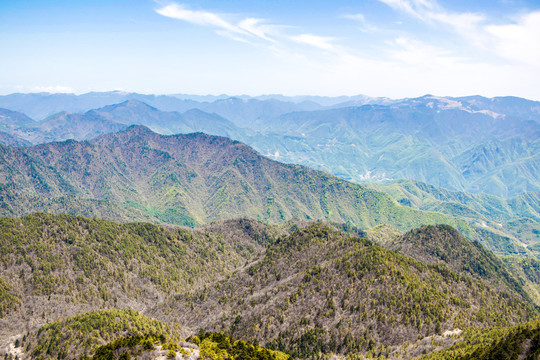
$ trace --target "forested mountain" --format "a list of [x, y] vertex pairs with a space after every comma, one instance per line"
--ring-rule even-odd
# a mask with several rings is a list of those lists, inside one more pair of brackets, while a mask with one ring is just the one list
[[168, 295], [202, 284], [206, 284], [232, 271], [252, 259], [277, 237], [276, 231], [253, 220], [240, 220], [213, 224], [211, 229], [186, 230], [174, 227], [161, 227], [145, 223], [122, 224], [68, 215], [35, 214], [18, 218], [0, 218], [0, 335], [5, 342], [6, 336], [34, 326], [66, 316], [97, 309], [126, 308], [142, 310], [154, 305]]
[[[276, 227], [246, 219], [217, 222], [200, 229], [190, 230], [139, 223], [122, 224], [70, 215], [35, 214], [18, 218], [0, 218], [0, 232], [4, 235], [0, 240], [0, 349], [8, 343], [17, 343], [25, 355], [35, 359], [58, 355], [69, 359], [96, 350], [97, 346], [129, 336], [163, 335], [175, 341], [201, 330], [224, 331], [242, 340], [251, 340], [302, 358], [320, 353], [377, 354], [410, 358], [427, 347], [416, 339], [443, 333], [448, 330], [473, 326], [510, 326], [538, 316], [538, 310], [523, 294], [517, 279], [495, 267], [489, 252], [462, 247], [463, 257], [477, 260], [474, 273], [452, 271], [454, 262], [426, 264], [384, 248], [367, 240], [348, 235], [324, 224], [316, 224], [300, 227], [296, 223]], [[429, 232], [434, 242], [440, 242], [452, 229], [438, 227]], [[133, 311], [115, 310], [99, 313], [83, 313], [104, 309], [133, 309], [162, 322], [147, 318]], [[345, 227], [352, 234], [358, 230]], [[76, 317], [63, 320], [68, 314]]]
[[[256, 98], [242, 97], [218, 97], [208, 102], [170, 96], [143, 95], [131, 93], [112, 92], [108, 93], [91, 93], [78, 96], [63, 94], [13, 94], [0, 97], [0, 106], [34, 115], [36, 119], [41, 120], [45, 116], [36, 116], [34, 110], [52, 109], [41, 125], [22, 125], [7, 132], [34, 143], [73, 138], [77, 140], [88, 139], [98, 133], [118, 131], [118, 124], [141, 124], [163, 134], [201, 131], [242, 141], [259, 151], [281, 161], [300, 164], [332, 173], [348, 180], [361, 181], [378, 181], [388, 179], [413, 179], [449, 189], [477, 193], [481, 192], [504, 197], [517, 196], [523, 192], [540, 191], [540, 185], [538, 181], [540, 120], [539, 103], [519, 98], [505, 97], [488, 99], [481, 97], [447, 98], [428, 95], [419, 98], [395, 100], [360, 97], [336, 103], [330, 99], [308, 98], [301, 102], [294, 98], [272, 96]], [[91, 134], [79, 133], [66, 121], [56, 120], [58, 111], [81, 112], [77, 121], [84, 121], [88, 116], [88, 123], [97, 129]], [[96, 125], [96, 113], [117, 125], [107, 130], [102, 121]], [[46, 129], [46, 134], [34, 134], [42, 127]], [[314, 100], [330, 106], [317, 105]], [[61, 128], [66, 123], [69, 129]]]
[[400, 180], [386, 183], [372, 183], [367, 186], [376, 190], [385, 192], [401, 204], [417, 209], [445, 213], [479, 225], [484, 228], [489, 228], [496, 232], [519, 239], [522, 245], [535, 252], [540, 249], [540, 192], [527, 192], [512, 198], [505, 199], [485, 194], [474, 194], [449, 190], [424, 183], [410, 180]]
[[371, 190], [364, 186], [342, 180], [326, 173], [295, 165], [287, 165], [265, 158], [246, 145], [225, 138], [199, 134], [165, 136], [154, 133], [145, 127], [134, 126], [116, 134], [107, 134], [87, 142], [68, 141], [44, 144], [25, 148], [0, 147], [0, 168], [4, 177], [0, 192], [2, 201], [1, 214], [5, 216], [20, 215], [39, 211], [76, 214], [128, 221], [138, 220], [193, 226], [227, 218], [249, 217], [264, 221], [283, 222], [293, 218], [347, 222], [365, 229], [381, 224], [388, 224], [404, 231], [425, 224], [443, 223], [455, 226], [468, 237], [480, 240], [489, 248], [500, 253], [527, 254], [528, 250], [514, 238], [440, 213], [421, 211], [402, 206], [385, 194]]
[[[308, 357], [315, 353], [366, 354], [370, 357], [382, 355], [392, 358], [401, 357], [405, 342], [413, 343], [418, 339], [458, 328], [474, 326], [507, 325], [535, 316], [537, 310], [527, 309], [527, 301], [513, 289], [504, 285], [500, 288], [485, 286], [491, 281], [497, 282], [500, 275], [491, 271], [491, 264], [480, 259], [478, 271], [486, 271], [485, 282], [474, 280], [474, 276], [457, 274], [444, 265], [428, 265], [393, 252], [371, 242], [333, 231], [323, 225], [314, 225], [300, 229], [270, 245], [261, 259], [211, 286], [190, 291], [156, 307], [150, 313], [159, 319], [178, 322], [192, 327], [228, 332], [237, 337], [255, 341], [271, 348], [286, 350], [299, 357]], [[466, 256], [477, 257], [473, 251]]]
[[[415, 99], [287, 97], [280, 96], [236, 97], [159, 96], [114, 92], [80, 95], [14, 94], [0, 97], [0, 151], [0, 221], [0, 355], [28, 358], [141, 359], [203, 355], [213, 360], [242, 359], [279, 360], [328, 357], [413, 359], [427, 354], [434, 359], [537, 358], [540, 293], [540, 104], [520, 98], [445, 98], [428, 95]], [[371, 182], [359, 184], [344, 179]]]

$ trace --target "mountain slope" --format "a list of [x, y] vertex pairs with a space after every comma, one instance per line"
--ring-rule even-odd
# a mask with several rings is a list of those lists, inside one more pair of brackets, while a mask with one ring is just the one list
[[35, 214], [18, 218], [0, 218], [0, 327], [0, 341], [24, 329], [66, 316], [93, 310], [123, 307], [142, 310], [155, 304], [169, 294], [185, 290], [200, 283], [207, 283], [235, 269], [258, 254], [275, 236], [272, 229], [251, 220], [214, 224], [211, 229], [187, 230], [174, 227], [161, 227], [144, 223], [119, 224], [107, 221], [67, 215]]
[[424, 183], [410, 180], [401, 180], [392, 182], [367, 185], [372, 188], [387, 193], [401, 204], [417, 209], [440, 212], [453, 215], [479, 227], [492, 234], [497, 238], [513, 238], [517, 243], [531, 251], [536, 255], [540, 255], [537, 249], [540, 244], [540, 192], [534, 192], [524, 193], [513, 198], [503, 199], [492, 195], [482, 194], [474, 194], [448, 190]]
[[535, 321], [508, 328], [476, 329], [467, 330], [464, 336], [464, 340], [445, 350], [421, 357], [420, 360], [489, 360], [494, 359], [517, 360], [537, 360], [540, 356], [540, 322]]
[[[81, 198], [91, 207], [90, 200], [105, 201], [130, 211], [142, 212], [163, 222], [190, 225], [207, 223], [215, 220], [248, 216], [267, 221], [282, 222], [292, 218], [309, 219], [322, 219], [338, 222], [349, 222], [363, 228], [369, 228], [382, 223], [388, 223], [400, 229], [409, 229], [423, 224], [444, 223], [456, 226], [473, 238], [475, 232], [465, 223], [442, 214], [422, 212], [401, 206], [386, 195], [340, 179], [325, 173], [293, 165], [286, 165], [267, 159], [243, 144], [223, 138], [199, 134], [167, 136], [158, 135], [143, 127], [134, 126], [120, 133], [105, 135], [88, 142], [72, 141], [44, 144], [28, 148], [0, 148], [0, 167], [4, 178], [0, 192], [4, 199], [3, 215], [15, 215], [44, 210], [40, 203], [34, 204], [24, 200], [30, 196], [54, 200], [65, 197]], [[73, 210], [67, 206], [63, 210], [60, 202], [56, 202], [56, 211], [68, 212]]]
[[442, 225], [426, 226], [412, 230], [401, 236], [390, 241], [385, 246], [400, 253], [414, 258], [426, 264], [443, 264], [453, 271], [476, 279], [485, 281], [494, 286], [518, 293], [527, 301], [531, 301], [524, 289], [524, 284], [513, 277], [509, 272], [503, 262], [492, 253], [484, 249], [480, 243], [467, 240], [457, 231], [450, 226]]
[[200, 288], [176, 297], [163, 305], [157, 306], [151, 313], [160, 319], [179, 322], [197, 328], [228, 331], [235, 336], [256, 341], [272, 348], [286, 349], [297, 357], [308, 357], [318, 353], [361, 354], [382, 354], [395, 357], [404, 343], [414, 341], [418, 338], [465, 326], [479, 326], [511, 324], [536, 316], [536, 311], [512, 292], [490, 288], [484, 284], [453, 272], [444, 266], [426, 265], [365, 240], [350, 237], [321, 225], [313, 225], [281, 238], [267, 249], [265, 256], [211, 287]]
[[264, 136], [248, 143], [265, 154], [274, 154], [282, 161], [299, 163], [357, 181], [374, 181], [388, 179], [413, 179], [449, 189], [474, 192], [485, 192], [504, 197], [514, 196], [524, 191], [537, 191], [540, 187], [537, 177], [539, 166], [537, 157], [540, 135], [540, 116], [531, 113], [532, 119], [525, 119], [483, 109], [473, 109], [469, 103], [439, 97], [425, 96], [420, 98], [397, 101], [388, 105], [372, 105], [285, 114], [267, 123]]

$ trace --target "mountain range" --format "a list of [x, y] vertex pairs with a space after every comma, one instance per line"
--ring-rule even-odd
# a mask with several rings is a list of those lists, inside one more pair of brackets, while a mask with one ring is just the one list
[[[361, 97], [333, 103], [329, 99], [317, 98], [299, 102], [287, 97], [235, 98], [218, 98], [211, 102], [202, 102], [170, 96], [159, 96], [112, 92], [83, 94], [79, 96], [62, 94], [13, 94], [0, 97], [0, 105], [12, 110], [10, 114], [0, 118], [0, 130], [16, 138], [3, 140], [4, 144], [24, 145], [24, 141], [38, 143], [70, 139], [83, 140], [105, 133], [114, 132], [133, 124], [145, 125], [162, 134], [186, 133], [199, 131], [224, 136], [244, 142], [264, 154], [282, 162], [301, 164], [329, 172], [348, 180], [373, 182], [394, 179], [413, 179], [452, 190], [491, 194], [503, 197], [517, 196], [523, 192], [536, 192], [540, 190], [538, 179], [540, 119], [539, 103], [520, 98], [504, 97], [490, 99], [477, 96], [458, 98], [439, 97], [428, 95], [419, 98], [395, 100]], [[49, 116], [39, 121], [18, 123], [14, 120], [27, 116], [12, 112], [16, 110], [37, 115], [36, 109], [48, 109]], [[85, 111], [75, 114], [64, 111]]]
[[102, 135], [89, 141], [78, 142], [73, 140], [43, 144], [30, 147], [0, 147], [0, 167], [3, 178], [0, 184], [1, 214], [5, 216], [21, 215], [39, 211], [97, 216], [108, 219], [130, 221], [136, 220], [192, 226], [204, 224], [217, 220], [247, 216], [261, 221], [282, 222], [295, 218], [346, 222], [365, 229], [382, 224], [388, 224], [400, 230], [407, 230], [421, 225], [443, 223], [455, 226], [472, 239], [480, 240], [491, 250], [505, 254], [532, 254], [513, 234], [486, 224], [478, 224], [438, 212], [421, 211], [399, 204], [389, 196], [359, 184], [348, 182], [332, 175], [300, 166], [283, 164], [264, 157], [246, 145], [226, 138], [197, 133], [185, 135], [160, 135], [138, 124], [118, 133]]
[[293, 358], [492, 359], [536, 359], [540, 351], [540, 205], [538, 172], [540, 104], [520, 98], [440, 97], [429, 95], [413, 99], [353, 97], [215, 96], [160, 96], [112, 92], [83, 94], [14, 94], [0, 97], [0, 151], [0, 354], [9, 359], [115, 359], [184, 358], [286, 360]]
[[[509, 273], [503, 263], [480, 245], [471, 243], [449, 226], [423, 227], [382, 242], [401, 246], [400, 254], [356, 235], [359, 230], [322, 223], [303, 224], [296, 222], [274, 226], [247, 219], [220, 221], [196, 230], [139, 223], [123, 224], [71, 215], [34, 214], [15, 218], [1, 218], [0, 262], [0, 345], [36, 359], [63, 353], [62, 358], [71, 359], [80, 354], [92, 355], [100, 345], [134, 335], [142, 336], [163, 334], [175, 339], [202, 331], [222, 332], [303, 358], [319, 354], [362, 354], [406, 359], [421, 355], [429, 348], [423, 338], [442, 337], [446, 331], [472, 327], [512, 326], [536, 318], [540, 312], [525, 292], [522, 279]], [[445, 348], [460, 340], [448, 338], [440, 344]], [[402, 246], [406, 243], [416, 244], [413, 253]], [[427, 236], [432, 240], [427, 246], [419, 246]]]

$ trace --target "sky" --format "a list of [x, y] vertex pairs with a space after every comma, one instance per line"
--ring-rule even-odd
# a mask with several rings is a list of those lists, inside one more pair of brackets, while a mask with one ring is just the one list
[[157, 94], [203, 94], [256, 95], [268, 94], [333, 96], [344, 95], [363, 95], [395, 98], [414, 97], [429, 94], [444, 96], [482, 95], [487, 97], [512, 95], [540, 101], [540, 0], [357, 0], [353, 1], [255, 0], [196, 0], [176, 1], [154, 0], [0, 0], [0, 94], [19, 92], [57, 92], [80, 93], [117, 90]]

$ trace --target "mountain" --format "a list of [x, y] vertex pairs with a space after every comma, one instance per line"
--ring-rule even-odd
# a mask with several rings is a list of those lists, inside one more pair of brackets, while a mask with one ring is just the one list
[[443, 264], [456, 273], [463, 274], [472, 278], [487, 281], [493, 286], [512, 290], [524, 296], [526, 300], [530, 300], [524, 289], [524, 283], [515, 280], [502, 261], [491, 252], [487, 251], [479, 242], [472, 242], [464, 238], [458, 231], [447, 225], [431, 225], [412, 230], [386, 243], [385, 246], [399, 253], [409, 256], [429, 265]]
[[403, 231], [426, 224], [444, 223], [455, 226], [469, 238], [480, 240], [488, 249], [504, 254], [531, 254], [515, 237], [490, 227], [469, 223], [441, 213], [419, 211], [402, 206], [385, 194], [340, 179], [329, 174], [295, 165], [288, 165], [267, 159], [244, 144], [224, 138], [199, 133], [195, 134], [167, 136], [159, 135], [142, 126], [132, 126], [120, 133], [104, 135], [87, 142], [71, 141], [43, 144], [27, 148], [0, 148], [0, 168], [5, 177], [0, 192], [3, 203], [0, 213], [5, 216], [19, 215], [40, 211], [97, 216], [112, 220], [145, 221], [193, 226], [227, 218], [250, 217], [263, 221], [284, 222], [293, 218], [306, 219], [318, 219], [341, 223], [347, 222], [365, 230], [380, 224], [391, 225]]
[[20, 332], [64, 317], [94, 310], [117, 308], [129, 308], [141, 311], [154, 305], [170, 295], [200, 285], [207, 284], [235, 270], [239, 265], [250, 261], [280, 235], [270, 227], [247, 219], [213, 224], [209, 229], [187, 230], [175, 227], [162, 227], [145, 223], [123, 224], [69, 215], [34, 214], [17, 218], [0, 218], [0, 336], [2, 341]]
[[[49, 323], [36, 330], [26, 333], [22, 339], [19, 338], [19, 347], [22, 353], [36, 360], [55, 358], [72, 359], [98, 354], [100, 346], [126, 338], [130, 338], [137, 345], [144, 345], [144, 340], [157, 341], [161, 346], [171, 342], [178, 342], [179, 331], [154, 319], [149, 318], [133, 310], [121, 309], [110, 310], [89, 312]], [[128, 347], [130, 342], [126, 341], [123, 347]]]
[[132, 310], [107, 310], [86, 313], [44, 325], [40, 329], [32, 331], [17, 339], [17, 347], [13, 347], [12, 352], [20, 351], [20, 355], [38, 360], [51, 358], [74, 359], [78, 358], [95, 360], [108, 359], [173, 359], [185, 356], [197, 358], [202, 357], [210, 359], [234, 359], [287, 360], [291, 357], [284, 353], [267, 349], [241, 340], [237, 340], [222, 333], [200, 333], [191, 337], [186, 341], [178, 339], [187, 332], [175, 324], [163, 323]]
[[117, 91], [109, 92], [92, 92], [80, 95], [70, 94], [32, 93], [26, 94], [20, 93], [16, 93], [8, 95], [0, 96], [0, 106], [27, 114], [32, 118], [40, 120], [62, 111], [76, 113], [86, 112], [92, 109], [123, 102], [132, 99], [141, 101], [158, 106], [166, 110], [187, 111], [199, 102], [188, 100], [183, 100], [172, 96], [156, 95], [147, 95]]
[[33, 140], [34, 143], [40, 143], [54, 141], [61, 141], [69, 139], [86, 140], [90, 139], [102, 134], [124, 130], [126, 126], [93, 114], [77, 114], [62, 112], [49, 117], [40, 122], [39, 129], [43, 135], [39, 138]]
[[18, 129], [31, 127], [37, 123], [35, 121], [24, 114], [6, 109], [0, 108], [0, 144], [4, 145], [21, 146], [28, 146], [32, 143], [23, 138], [20, 134]]
[[[127, 125], [140, 124], [164, 134], [183, 132], [202, 131], [243, 141], [262, 153], [284, 162], [300, 164], [329, 172], [348, 180], [359, 181], [378, 181], [392, 179], [413, 179], [449, 189], [477, 193], [482, 192], [506, 198], [516, 196], [523, 192], [540, 192], [540, 185], [538, 181], [540, 128], [540, 114], [538, 102], [512, 97], [487, 99], [479, 96], [456, 98], [428, 95], [418, 98], [394, 100], [371, 98], [361, 96], [349, 98], [286, 97], [274, 95], [251, 97], [195, 97], [196, 101], [185, 95], [171, 96], [159, 96], [117, 92], [104, 93], [90, 93], [77, 96], [62, 94], [14, 94], [0, 97], [0, 106], [27, 113], [34, 117], [32, 109], [78, 112], [94, 109], [109, 120]], [[209, 115], [199, 116], [216, 124], [197, 127], [186, 124], [175, 111], [184, 113], [189, 110], [199, 110], [217, 116], [212, 120]], [[6, 131], [34, 143], [66, 138], [44, 138]], [[118, 110], [114, 104], [122, 103]]]
[[105, 119], [126, 125], [143, 125], [161, 134], [170, 134], [200, 132], [204, 132], [213, 135], [224, 136], [236, 139], [240, 139], [246, 136], [243, 131], [230, 121], [218, 115], [208, 113], [198, 109], [191, 109], [183, 113], [162, 111], [137, 100], [128, 100], [122, 103], [103, 107], [104, 108], [89, 111], [87, 114], [98, 114]]
[[372, 181], [392, 179], [413, 179], [449, 189], [476, 193], [481, 191], [504, 197], [515, 196], [524, 191], [539, 191], [540, 185], [537, 180], [539, 164], [538, 150], [540, 135], [540, 116], [530, 115], [534, 120], [527, 120], [485, 110], [473, 110], [466, 104], [446, 98], [427, 96], [421, 98], [405, 100], [387, 105], [371, 105], [315, 111], [289, 113], [267, 122], [264, 136], [248, 143], [263, 153], [286, 162], [294, 162], [330, 172], [344, 178], [359, 181]]
[[6, 116], [0, 124], [0, 128], [4, 128], [7, 134], [4, 136], [6, 145], [17, 144], [35, 144], [72, 139], [77, 140], [88, 140], [99, 135], [116, 132], [124, 129], [131, 125], [143, 125], [163, 134], [184, 133], [198, 132], [202, 131], [215, 135], [226, 136], [237, 139], [242, 139], [246, 137], [246, 132], [236, 126], [231, 122], [215, 114], [210, 114], [197, 109], [189, 110], [183, 113], [162, 111], [137, 100], [128, 100], [121, 103], [107, 106], [82, 113], [72, 113], [64, 111], [54, 114], [39, 122], [27, 118], [22, 114], [5, 110]]
[[520, 118], [526, 120], [538, 121], [540, 114], [540, 102], [511, 96], [501, 97], [487, 98], [480, 96], [470, 96], [468, 97], [459, 97], [454, 99], [467, 105], [470, 109], [478, 111], [486, 110], [501, 114], [505, 114], [507, 117]]
[[162, 334], [173, 342], [191, 335], [190, 339], [204, 349], [206, 339], [220, 343], [224, 335], [196, 334], [200, 330], [224, 331], [237, 338], [251, 341], [303, 358], [318, 354], [383, 354], [393, 357], [411, 358], [401, 350], [409, 344], [415, 344], [419, 355], [426, 345], [421, 339], [458, 328], [512, 325], [538, 316], [538, 310], [515, 289], [498, 282], [501, 272], [482, 259], [493, 255], [470, 252], [463, 254], [468, 261], [479, 257], [475, 271], [485, 269], [483, 276], [465, 272], [461, 275], [444, 264], [426, 264], [368, 241], [339, 231], [320, 223], [300, 227], [294, 223], [276, 227], [247, 219], [220, 221], [196, 230], [142, 223], [123, 224], [69, 215], [34, 214], [17, 218], [0, 218], [0, 297], [0, 350], [4, 347], [25, 353], [36, 359], [60, 355], [69, 358], [108, 349], [126, 336], [142, 336], [134, 345], [154, 335], [155, 346], [169, 342], [155, 339]]
[[[491, 287], [471, 277], [457, 274], [444, 265], [427, 265], [362, 239], [351, 237], [320, 224], [316, 224], [293, 232], [270, 245], [262, 257], [211, 286], [195, 289], [178, 295], [155, 307], [149, 313], [161, 320], [178, 322], [194, 328], [228, 332], [234, 336], [259, 343], [271, 348], [285, 350], [294, 356], [302, 358], [318, 354], [356, 354], [368, 357], [384, 356], [391, 358], [401, 357], [406, 343], [413, 343], [418, 339], [466, 327], [511, 324], [537, 316], [536, 311], [512, 289]], [[496, 274], [487, 272], [486, 278]]]
[[287, 97], [280, 98], [268, 97], [259, 99], [248, 97], [233, 97], [227, 96], [209, 97], [178, 95], [148, 95], [118, 91], [109, 92], [92, 92], [80, 95], [70, 94], [56, 94], [42, 93], [24, 94], [18, 93], [0, 96], [0, 107], [21, 112], [40, 120], [62, 111], [80, 113], [86, 112], [93, 109], [133, 100], [143, 102], [164, 111], [174, 111], [183, 112], [193, 109], [198, 109], [206, 112], [215, 113], [236, 122], [240, 126], [260, 118], [272, 117], [293, 111], [300, 111], [320, 109], [322, 106], [312, 101], [296, 101]]
[[12, 125], [29, 125], [35, 123], [35, 121], [24, 114], [19, 112], [8, 110], [9, 109], [0, 108], [0, 126], [4, 127]]
[[452, 215], [495, 232], [517, 239], [531, 250], [540, 245], [540, 192], [534, 192], [524, 193], [512, 198], [505, 199], [481, 193], [477, 194], [456, 191], [452, 191], [417, 181], [407, 180], [399, 180], [392, 182], [369, 184], [370, 187], [378, 191], [382, 191], [388, 194], [402, 205], [408, 206], [416, 209], [441, 212]]
[[1, 145], [14, 146], [28, 146], [32, 145], [31, 143], [15, 135], [6, 132], [0, 131], [0, 143]]
[[256, 130], [267, 125], [267, 123], [276, 117], [288, 113], [298, 111], [307, 111], [318, 110], [323, 107], [313, 102], [303, 102], [297, 103], [272, 99], [259, 100], [257, 99], [243, 99], [232, 97], [230, 98], [217, 100], [211, 103], [203, 104], [199, 109], [209, 112], [218, 114], [232, 121], [237, 125], [241, 127], [249, 127]]
[[503, 223], [518, 218], [529, 218], [535, 221], [540, 221], [540, 193], [536, 192], [523, 193], [515, 197], [506, 199], [482, 193], [476, 194], [459, 191], [453, 191], [414, 180], [399, 180], [383, 183], [369, 184], [373, 189], [387, 193], [402, 204], [417, 209], [442, 212], [476, 220], [491, 220]]
[[[244, 144], [224, 138], [200, 134], [165, 136], [157, 134], [142, 126], [133, 126], [124, 131], [99, 137], [88, 142], [71, 141], [43, 144], [27, 148], [0, 148], [0, 168], [4, 178], [0, 193], [3, 199], [2, 214], [6, 216], [45, 211], [92, 214], [98, 205], [105, 216], [115, 220], [117, 209], [122, 209], [118, 214], [136, 219], [146, 216], [153, 221], [189, 225], [202, 224], [222, 219], [248, 216], [264, 221], [283, 222], [292, 218], [309, 219], [322, 219], [337, 222], [348, 222], [365, 229], [384, 223], [406, 230], [424, 224], [445, 223], [456, 226], [474, 239], [475, 231], [466, 223], [443, 214], [418, 211], [399, 205], [387, 195], [369, 189], [363, 186], [345, 181], [328, 174], [299, 166], [282, 164], [265, 158]], [[510, 247], [503, 251], [524, 252], [524, 248], [505, 243], [504, 238], [499, 245]]]
[[486, 360], [495, 359], [518, 360], [534, 360], [540, 357], [540, 321], [532, 321], [518, 326], [503, 328], [481, 329], [471, 329], [466, 331], [464, 335], [464, 339], [446, 350], [439, 351], [422, 357], [418, 360]]

